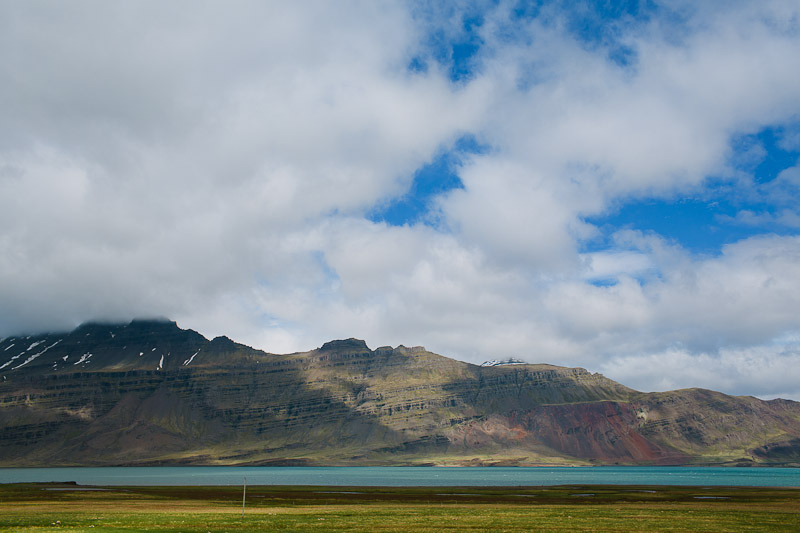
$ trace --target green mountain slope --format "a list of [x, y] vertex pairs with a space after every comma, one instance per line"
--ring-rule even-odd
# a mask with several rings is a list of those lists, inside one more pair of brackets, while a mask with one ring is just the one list
[[324, 464], [328, 465], [471, 464], [573, 464], [796, 463], [800, 457], [800, 404], [785, 400], [765, 401], [696, 389], [646, 395], [583, 369], [539, 364], [476, 366], [437, 355], [420, 348], [386, 347], [370, 350], [362, 340], [331, 341], [315, 351], [284, 355], [268, 354], [221, 337], [211, 340], [168, 321], [135, 321], [128, 324], [86, 324], [69, 333], [7, 338], [0, 345], [0, 466], [192, 464]]

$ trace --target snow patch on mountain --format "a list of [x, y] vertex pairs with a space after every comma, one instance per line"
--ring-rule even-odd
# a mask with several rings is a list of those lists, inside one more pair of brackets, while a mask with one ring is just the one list
[[183, 366], [188, 366], [199, 352], [200, 351], [196, 352], [190, 357], [190, 358], [185, 361], [184, 360]]
[[[12, 368], [12, 370], [17, 369], [31, 362], [55, 346], [61, 342], [61, 338], [57, 341], [49, 346], [45, 348], [41, 351], [28, 357], [24, 362], [17, 366]], [[41, 342], [33, 344], [41, 344], [42, 340]]]
[[92, 356], [94, 354], [86, 352], [88, 353], [83, 354], [79, 360], [75, 363], [73, 363], [73, 365], [77, 365], [85, 362], [89, 362], [89, 360]]
[[486, 361], [479, 366], [488, 367], [510, 365], [515, 365], [528, 364], [523, 361], [511, 358], [503, 360], [497, 360], [493, 359], [493, 360]]

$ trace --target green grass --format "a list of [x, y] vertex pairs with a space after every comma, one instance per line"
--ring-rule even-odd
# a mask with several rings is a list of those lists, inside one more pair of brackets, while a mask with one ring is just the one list
[[800, 489], [667, 487], [573, 486], [521, 488], [432, 488], [248, 487], [245, 517], [241, 516], [241, 487], [128, 487], [97, 491], [74, 490], [82, 487], [50, 484], [0, 485], [0, 531], [235, 531], [268, 530], [301, 531], [315, 530], [354, 531], [518, 531], [535, 529], [557, 531], [800, 531]]

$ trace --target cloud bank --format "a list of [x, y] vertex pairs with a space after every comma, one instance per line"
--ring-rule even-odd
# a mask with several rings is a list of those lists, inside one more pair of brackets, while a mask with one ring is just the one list
[[[740, 394], [799, 398], [800, 276], [798, 129], [800, 113], [800, 10], [794, 2], [665, 2], [632, 11], [601, 12], [587, 2], [567, 11], [552, 2], [528, 12], [514, 3], [474, 3], [450, 9], [418, 2], [136, 2], [33, 2], [0, 6], [0, 335], [71, 328], [85, 320], [167, 316], [208, 336], [223, 334], [272, 352], [305, 351], [333, 338], [359, 336], [372, 345], [421, 344], [436, 352], [473, 362], [503, 357], [590, 368], [643, 390], [699, 386]], [[652, 199], [677, 205], [687, 197], [726, 202], [732, 213], [717, 218], [719, 229], [747, 227], [747, 235], [720, 240], [712, 253], [699, 253], [676, 239], [636, 226], [597, 223], [625, 205]], [[375, 219], [375, 210], [412, 193], [416, 173], [443, 154], [450, 154], [458, 183], [427, 198], [424, 216], [403, 224]], [[759, 179], [759, 166], [771, 155], [758, 135], [769, 128], [789, 162], [772, 180]], [[462, 150], [464, 138], [474, 139], [477, 149]]]

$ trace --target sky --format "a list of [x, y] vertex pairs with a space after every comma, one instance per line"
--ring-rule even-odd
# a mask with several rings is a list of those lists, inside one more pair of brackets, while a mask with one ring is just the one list
[[646, 392], [699, 386], [739, 395], [800, 400], [800, 6], [796, 1], [463, 1], [180, 1], [0, 1], [0, 336], [70, 329], [85, 321], [167, 317], [210, 338], [219, 335], [274, 353], [310, 350], [332, 339], [359, 337], [371, 346], [421, 345], [437, 353], [473, 363], [510, 357], [529, 362], [584, 367]]

